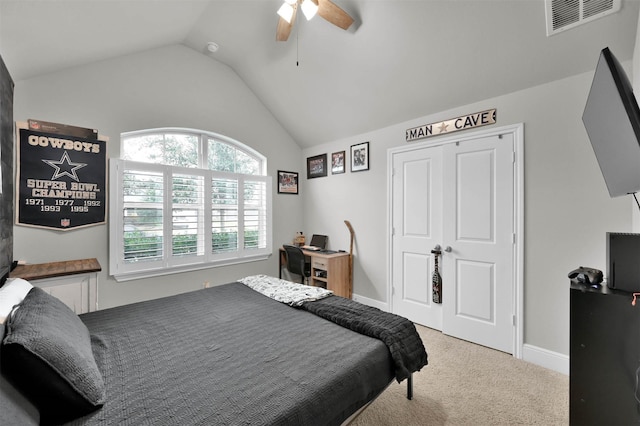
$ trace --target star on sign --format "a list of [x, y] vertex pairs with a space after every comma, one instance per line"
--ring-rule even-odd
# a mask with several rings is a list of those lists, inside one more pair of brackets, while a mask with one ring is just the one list
[[443, 133], [447, 131], [448, 124], [447, 124], [444, 122], [442, 122], [439, 127], [439, 133]]
[[75, 171], [86, 166], [86, 163], [73, 163], [70, 159], [68, 153], [65, 151], [63, 155], [59, 161], [51, 160], [47, 160], [43, 159], [42, 161], [46, 163], [50, 166], [56, 169], [51, 179], [54, 180], [66, 175], [75, 180], [76, 181], [80, 181]]

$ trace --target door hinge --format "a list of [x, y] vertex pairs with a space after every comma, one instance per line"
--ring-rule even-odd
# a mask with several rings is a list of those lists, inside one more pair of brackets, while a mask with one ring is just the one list
[[395, 295], [395, 288], [396, 287], [392, 286], [392, 296]]
[[514, 244], [516, 243], [516, 233], [512, 233], [512, 238], [511, 236], [512, 244]]
[[512, 325], [515, 326], [516, 326], [516, 316], [514, 315], [512, 315]]

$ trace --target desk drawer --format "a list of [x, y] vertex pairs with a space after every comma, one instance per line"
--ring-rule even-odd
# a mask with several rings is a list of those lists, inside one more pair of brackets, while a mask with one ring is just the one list
[[328, 261], [323, 259], [313, 259], [312, 262], [312, 268], [317, 269], [322, 269], [326, 270], [328, 266]]

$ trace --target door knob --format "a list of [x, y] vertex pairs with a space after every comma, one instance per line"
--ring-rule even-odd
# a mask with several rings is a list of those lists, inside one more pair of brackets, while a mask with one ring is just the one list
[[451, 246], [446, 246], [444, 250], [446, 252], [451, 252], [452, 250]]
[[433, 251], [439, 251], [441, 250], [441, 246], [438, 244], [437, 243], [433, 249]]

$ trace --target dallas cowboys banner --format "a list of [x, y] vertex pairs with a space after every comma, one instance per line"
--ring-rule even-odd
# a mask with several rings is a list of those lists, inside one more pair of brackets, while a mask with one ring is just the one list
[[93, 137], [79, 137], [78, 133], [69, 131], [67, 135], [53, 132], [52, 127], [47, 132], [30, 127], [18, 126], [18, 156], [16, 224], [65, 230], [105, 223], [107, 195], [106, 180], [106, 142]]

